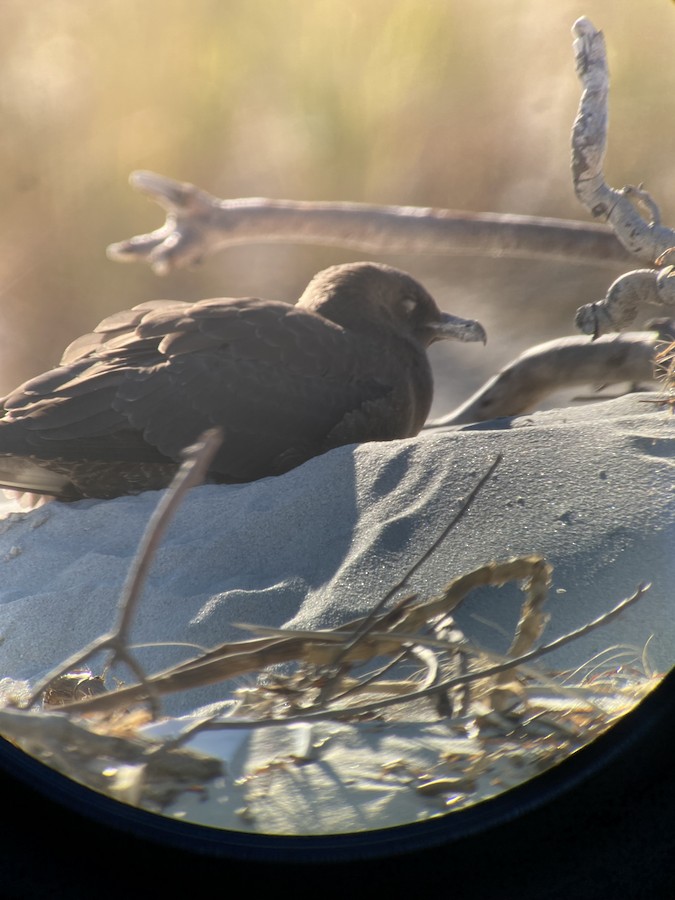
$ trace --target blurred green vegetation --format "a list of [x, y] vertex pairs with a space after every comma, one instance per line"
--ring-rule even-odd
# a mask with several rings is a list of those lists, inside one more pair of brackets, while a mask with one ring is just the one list
[[[3, 0], [0, 9], [0, 393], [56, 362], [65, 344], [111, 312], [157, 296], [192, 298], [251, 294], [292, 300], [318, 268], [358, 256], [325, 248], [237, 247], [208, 261], [196, 271], [176, 273], [161, 281], [143, 266], [122, 266], [105, 260], [106, 244], [161, 225], [162, 212], [127, 188], [128, 173], [141, 167], [194, 183], [222, 197], [259, 196], [300, 199], [333, 199], [588, 218], [575, 201], [569, 179], [569, 132], [580, 93], [572, 62], [570, 26], [584, 14], [606, 33], [612, 72], [610, 151], [606, 174], [615, 185], [643, 181], [661, 204], [665, 222], [675, 223], [675, 65], [672, 60], [675, 7], [664, 0], [471, 0], [95, 0]], [[572, 331], [571, 317], [576, 306], [596, 297], [618, 272], [520, 262], [388, 257], [426, 282], [448, 309], [481, 317], [491, 336], [488, 355], [473, 348], [440, 348], [434, 364], [448, 385], [459, 353], [466, 381], [444, 392], [443, 403], [456, 401], [515, 352], [535, 342]], [[514, 313], [519, 302], [527, 309], [527, 329]]]

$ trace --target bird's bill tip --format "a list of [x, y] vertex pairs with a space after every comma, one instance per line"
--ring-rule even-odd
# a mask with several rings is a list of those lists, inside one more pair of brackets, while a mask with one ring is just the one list
[[434, 341], [450, 339], [459, 340], [465, 342], [478, 342], [487, 343], [487, 335], [485, 330], [481, 324], [475, 320], [465, 319], [443, 312], [441, 321], [431, 326]]

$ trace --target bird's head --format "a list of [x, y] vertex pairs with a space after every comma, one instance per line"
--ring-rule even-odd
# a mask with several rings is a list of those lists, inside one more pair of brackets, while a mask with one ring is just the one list
[[442, 312], [432, 297], [421, 284], [405, 272], [384, 264], [369, 262], [359, 262], [334, 266], [320, 272], [311, 280], [296, 306], [311, 310], [355, 333], [382, 337], [392, 332], [408, 340], [413, 340], [425, 348], [435, 341], [449, 339], [486, 342], [486, 334], [480, 323]]

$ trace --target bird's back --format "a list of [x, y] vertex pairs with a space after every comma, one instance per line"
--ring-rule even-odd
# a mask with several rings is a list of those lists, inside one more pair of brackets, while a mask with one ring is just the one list
[[212, 475], [221, 481], [240, 482], [281, 473], [338, 444], [406, 436], [409, 414], [389, 408], [403, 369], [386, 364], [392, 350], [355, 335], [312, 312], [276, 302], [247, 298], [184, 303], [155, 301], [112, 316], [67, 348], [60, 366], [29, 381], [5, 398], [6, 415], [0, 422], [0, 484], [63, 496], [109, 496], [167, 484], [183, 449], [215, 424], [223, 428], [224, 441], [212, 467]]

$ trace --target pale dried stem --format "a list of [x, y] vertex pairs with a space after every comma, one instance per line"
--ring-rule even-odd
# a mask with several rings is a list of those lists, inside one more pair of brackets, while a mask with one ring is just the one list
[[[194, 659], [147, 678], [145, 682], [110, 693], [63, 705], [63, 712], [102, 712], [145, 700], [150, 689], [158, 695], [178, 692], [215, 683], [259, 671], [270, 666], [300, 659], [307, 665], [325, 666], [333, 664], [336, 649], [349, 642], [364, 625], [371, 623], [371, 616], [348, 622], [334, 630], [309, 632], [276, 631], [272, 637], [225, 643]], [[402, 644], [418, 638], [415, 633], [432, 619], [452, 612], [472, 590], [482, 586], [501, 585], [508, 581], [529, 578], [534, 568], [542, 564], [538, 557], [527, 557], [483, 566], [454, 580], [440, 596], [403, 609], [392, 624], [388, 611], [381, 615], [387, 626], [387, 631], [371, 631], [350, 649], [344, 660], [351, 662], [363, 662], [379, 655], [400, 652]], [[446, 649], [453, 646], [447, 642], [441, 642]]]

